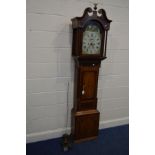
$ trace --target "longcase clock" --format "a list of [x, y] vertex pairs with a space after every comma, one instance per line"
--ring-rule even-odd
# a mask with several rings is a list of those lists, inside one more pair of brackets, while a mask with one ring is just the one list
[[73, 36], [72, 49], [72, 55], [75, 61], [74, 92], [74, 105], [72, 111], [72, 121], [71, 123], [72, 129], [71, 131], [75, 142], [79, 142], [96, 138], [98, 136], [99, 118], [100, 113], [97, 109], [97, 90], [98, 82], [99, 68], [102, 60], [106, 59], [106, 54], [107, 36], [111, 21], [107, 18], [105, 10], [101, 9], [97, 10], [97, 5], [95, 5], [93, 9], [89, 7], [85, 9], [82, 17], [76, 17], [72, 19]]

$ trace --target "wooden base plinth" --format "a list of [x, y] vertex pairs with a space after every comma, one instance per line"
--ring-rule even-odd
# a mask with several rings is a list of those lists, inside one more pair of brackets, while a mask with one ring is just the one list
[[82, 111], [74, 112], [74, 110], [72, 110], [72, 119], [73, 117], [72, 124], [72, 133], [74, 140], [74, 142], [80, 142], [88, 140], [95, 139], [98, 135], [99, 119], [99, 112], [96, 110], [92, 110]]
[[93, 137], [85, 138], [77, 140], [74, 140], [75, 143], [80, 143], [85, 141], [94, 140], [98, 137], [96, 136]]

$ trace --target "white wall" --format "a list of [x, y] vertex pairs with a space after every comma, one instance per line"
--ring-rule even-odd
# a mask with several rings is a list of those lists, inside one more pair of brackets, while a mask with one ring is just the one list
[[[94, 6], [88, 0], [27, 0], [27, 142], [31, 142], [46, 139], [57, 137], [61, 136], [64, 132], [66, 116], [67, 94], [67, 82], [70, 86], [69, 91], [69, 105], [71, 110], [73, 104], [73, 78], [74, 68], [73, 64], [74, 62], [71, 57], [72, 34], [71, 23], [70, 19], [76, 16], [81, 16], [85, 8]], [[103, 61], [100, 69], [98, 95], [98, 109], [100, 112], [100, 128], [104, 128], [128, 123], [128, 102], [129, 98], [128, 91], [128, 48], [129, 50], [128, 41], [128, 0], [99, 0], [98, 8], [104, 8], [106, 11], [109, 19], [113, 20], [109, 34], [108, 39], [107, 59]], [[70, 126], [69, 122], [68, 126]]]

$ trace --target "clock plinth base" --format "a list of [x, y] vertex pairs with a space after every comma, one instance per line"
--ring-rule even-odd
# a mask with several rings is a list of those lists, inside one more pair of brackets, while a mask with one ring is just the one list
[[74, 112], [74, 110], [72, 110], [72, 120], [73, 118], [72, 123], [73, 121], [72, 126], [72, 134], [74, 139], [74, 143], [75, 141], [76, 143], [88, 140], [95, 139], [98, 135], [99, 119], [99, 114], [101, 114], [97, 111], [99, 110], [93, 109], [94, 110], [80, 111]]
[[93, 137], [85, 138], [73, 141], [76, 143], [79, 143], [91, 140], [94, 140], [98, 137], [96, 136]]

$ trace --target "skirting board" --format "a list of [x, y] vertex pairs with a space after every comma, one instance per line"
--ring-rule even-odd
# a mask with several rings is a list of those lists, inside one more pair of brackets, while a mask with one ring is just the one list
[[[43, 132], [33, 133], [27, 134], [26, 137], [26, 142], [28, 143], [40, 141], [56, 138], [61, 137], [65, 132], [70, 133], [70, 128], [67, 128], [67, 130], [62, 128], [62, 129], [51, 130]], [[129, 124], [129, 118], [127, 117], [123, 117], [125, 118], [121, 118], [112, 120], [104, 121], [100, 121], [99, 129], [101, 129], [113, 127], [122, 125]]]

